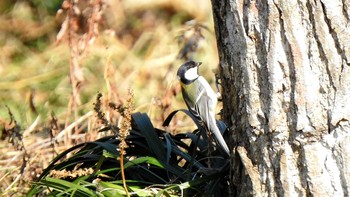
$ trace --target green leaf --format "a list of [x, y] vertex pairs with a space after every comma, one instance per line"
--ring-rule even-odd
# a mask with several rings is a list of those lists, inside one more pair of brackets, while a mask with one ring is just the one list
[[[95, 192], [90, 189], [85, 186], [87, 185], [81, 185], [76, 183], [54, 178], [46, 177], [46, 178], [37, 183], [37, 185], [46, 186], [44, 187], [49, 187], [52, 192], [51, 194], [57, 196], [64, 195], [68, 195], [74, 193], [74, 196], [80, 197], [93, 196], [98, 196]], [[28, 196], [34, 195], [34, 193], [29, 193]], [[84, 183], [80, 181], [79, 183]]]
[[165, 162], [166, 160], [166, 154], [163, 143], [156, 134], [156, 132], [149, 118], [146, 114], [142, 113], [133, 113], [132, 116], [133, 120], [141, 132], [143, 132], [146, 139], [149, 147], [150, 149], [155, 155], [159, 160]]
[[175, 115], [178, 112], [182, 112], [189, 116], [193, 121], [196, 124], [197, 128], [201, 128], [202, 127], [198, 119], [193, 116], [190, 112], [189, 110], [183, 109], [179, 109], [181, 110], [176, 110], [169, 114], [165, 121], [164, 121], [163, 125], [164, 127], [169, 126], [170, 123], [172, 119]]
[[127, 168], [138, 164], [145, 163], [151, 164], [161, 168], [164, 168], [164, 165], [157, 160], [156, 158], [152, 157], [142, 157], [134, 159], [130, 161], [128, 161], [124, 166], [126, 170]]
[[105, 182], [101, 181], [97, 183], [97, 187], [98, 191], [104, 195], [104, 196], [109, 197], [117, 197], [121, 196], [122, 197], [126, 195], [124, 188], [121, 182], [121, 185], [115, 184], [109, 182]]

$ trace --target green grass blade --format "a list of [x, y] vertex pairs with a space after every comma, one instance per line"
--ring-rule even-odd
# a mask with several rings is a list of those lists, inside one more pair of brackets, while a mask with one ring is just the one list
[[[40, 185], [44, 187], [49, 187], [52, 192], [53, 190], [55, 194], [55, 196], [68, 195], [72, 195], [73, 192], [75, 196], [79, 197], [94, 196], [98, 196], [95, 192], [83, 185], [78, 184], [76, 183], [54, 178], [46, 177], [46, 178], [37, 183], [37, 185]], [[87, 183], [85, 182], [79, 181], [79, 183]], [[31, 193], [29, 194], [33, 194], [35, 193]]]
[[133, 120], [140, 131], [143, 132], [145, 137], [147, 141], [147, 143], [150, 149], [159, 160], [165, 162], [166, 160], [166, 152], [164, 148], [164, 144], [159, 138], [157, 135], [155, 130], [149, 118], [146, 114], [142, 113], [133, 113], [132, 116]]
[[201, 128], [202, 127], [198, 119], [193, 116], [190, 112], [189, 110], [183, 109], [179, 109], [181, 110], [176, 110], [169, 114], [165, 121], [163, 123], [164, 128], [165, 126], [169, 126], [170, 123], [172, 119], [175, 115], [178, 112], [182, 112], [189, 116], [191, 118], [198, 128]]

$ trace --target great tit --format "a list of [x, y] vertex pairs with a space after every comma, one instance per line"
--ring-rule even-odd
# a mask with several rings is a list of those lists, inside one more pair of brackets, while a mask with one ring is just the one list
[[188, 108], [192, 115], [196, 117], [206, 127], [214, 136], [218, 145], [229, 155], [229, 150], [227, 145], [221, 133], [216, 124], [215, 114], [215, 110], [217, 105], [217, 96], [207, 81], [203, 77], [198, 74], [198, 68], [201, 64], [200, 62], [188, 61], [181, 65], [177, 72], [177, 76], [180, 81], [182, 91], [182, 95], [185, 102]]

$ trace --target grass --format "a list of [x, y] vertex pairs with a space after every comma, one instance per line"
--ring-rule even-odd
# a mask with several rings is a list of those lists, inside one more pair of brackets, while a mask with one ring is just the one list
[[[78, 143], [96, 140], [105, 134], [97, 132], [103, 125], [94, 108], [98, 91], [104, 95], [101, 104], [107, 120], [115, 125], [120, 121], [120, 115], [108, 107], [110, 102], [117, 106], [125, 102], [128, 90], [132, 89], [134, 93], [135, 111], [147, 113], [156, 128], [160, 128], [165, 119], [171, 111], [185, 107], [181, 97], [176, 75], [177, 68], [185, 60], [176, 58], [193, 33], [193, 27], [185, 23], [193, 19], [199, 24], [205, 25], [209, 29], [202, 29], [203, 39], [198, 40], [198, 47], [192, 54], [195, 59], [203, 62], [200, 72], [213, 84], [214, 76], [212, 69], [216, 68], [218, 60], [211, 14], [210, 1], [197, 0], [188, 2], [164, 0], [160, 1], [150, 0], [137, 3], [130, 0], [120, 1], [112, 1], [103, 9], [103, 17], [99, 24], [99, 33], [94, 36], [91, 44], [84, 47], [84, 52], [77, 59], [81, 69], [82, 80], [78, 92], [81, 100], [74, 109], [71, 99], [74, 87], [70, 82], [72, 73], [70, 69], [70, 47], [66, 35], [58, 44], [56, 40], [66, 13], [55, 15], [62, 2], [56, 1], [52, 4], [30, 3], [23, 1], [4, 1], [1, 7], [0, 23], [3, 24], [0, 30], [0, 75], [0, 140], [0, 194], [5, 196], [20, 195], [29, 191], [29, 183], [39, 176], [53, 158], [60, 153]], [[171, 133], [175, 134], [193, 127], [193, 123], [184, 116], [178, 115], [168, 128]], [[81, 29], [80, 37], [87, 25], [79, 24]], [[88, 5], [79, 5], [82, 11]]]

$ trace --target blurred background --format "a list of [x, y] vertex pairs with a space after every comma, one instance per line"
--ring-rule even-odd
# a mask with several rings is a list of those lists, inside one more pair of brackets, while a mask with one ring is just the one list
[[[218, 59], [210, 0], [194, 0], [190, 1], [180, 0], [112, 0], [78, 1], [71, 16], [75, 19], [68, 25], [70, 1], [56, 0], [43, 1], [39, 0], [0, 0], [0, 7], [0, 178], [1, 182], [0, 194], [7, 196], [28, 189], [28, 183], [33, 180], [57, 153], [68, 148], [71, 144], [65, 140], [52, 141], [60, 132], [69, 126], [75, 127], [75, 133], [86, 134], [81, 140], [93, 140], [97, 138], [99, 126], [94, 107], [98, 91], [102, 94], [102, 102], [107, 120], [118, 124], [118, 120], [108, 108], [111, 103], [121, 105], [127, 97], [130, 88], [133, 92], [135, 107], [134, 111], [148, 113], [155, 127], [160, 127], [168, 114], [177, 109], [185, 108], [176, 76], [177, 69], [187, 58], [203, 62], [199, 72], [205, 76], [214, 88], [215, 75]], [[179, 117], [176, 124], [186, 128], [186, 121]], [[181, 128], [173, 126], [169, 132], [177, 132]], [[75, 89], [78, 96], [72, 96]], [[74, 36], [69, 37], [70, 30]]]

